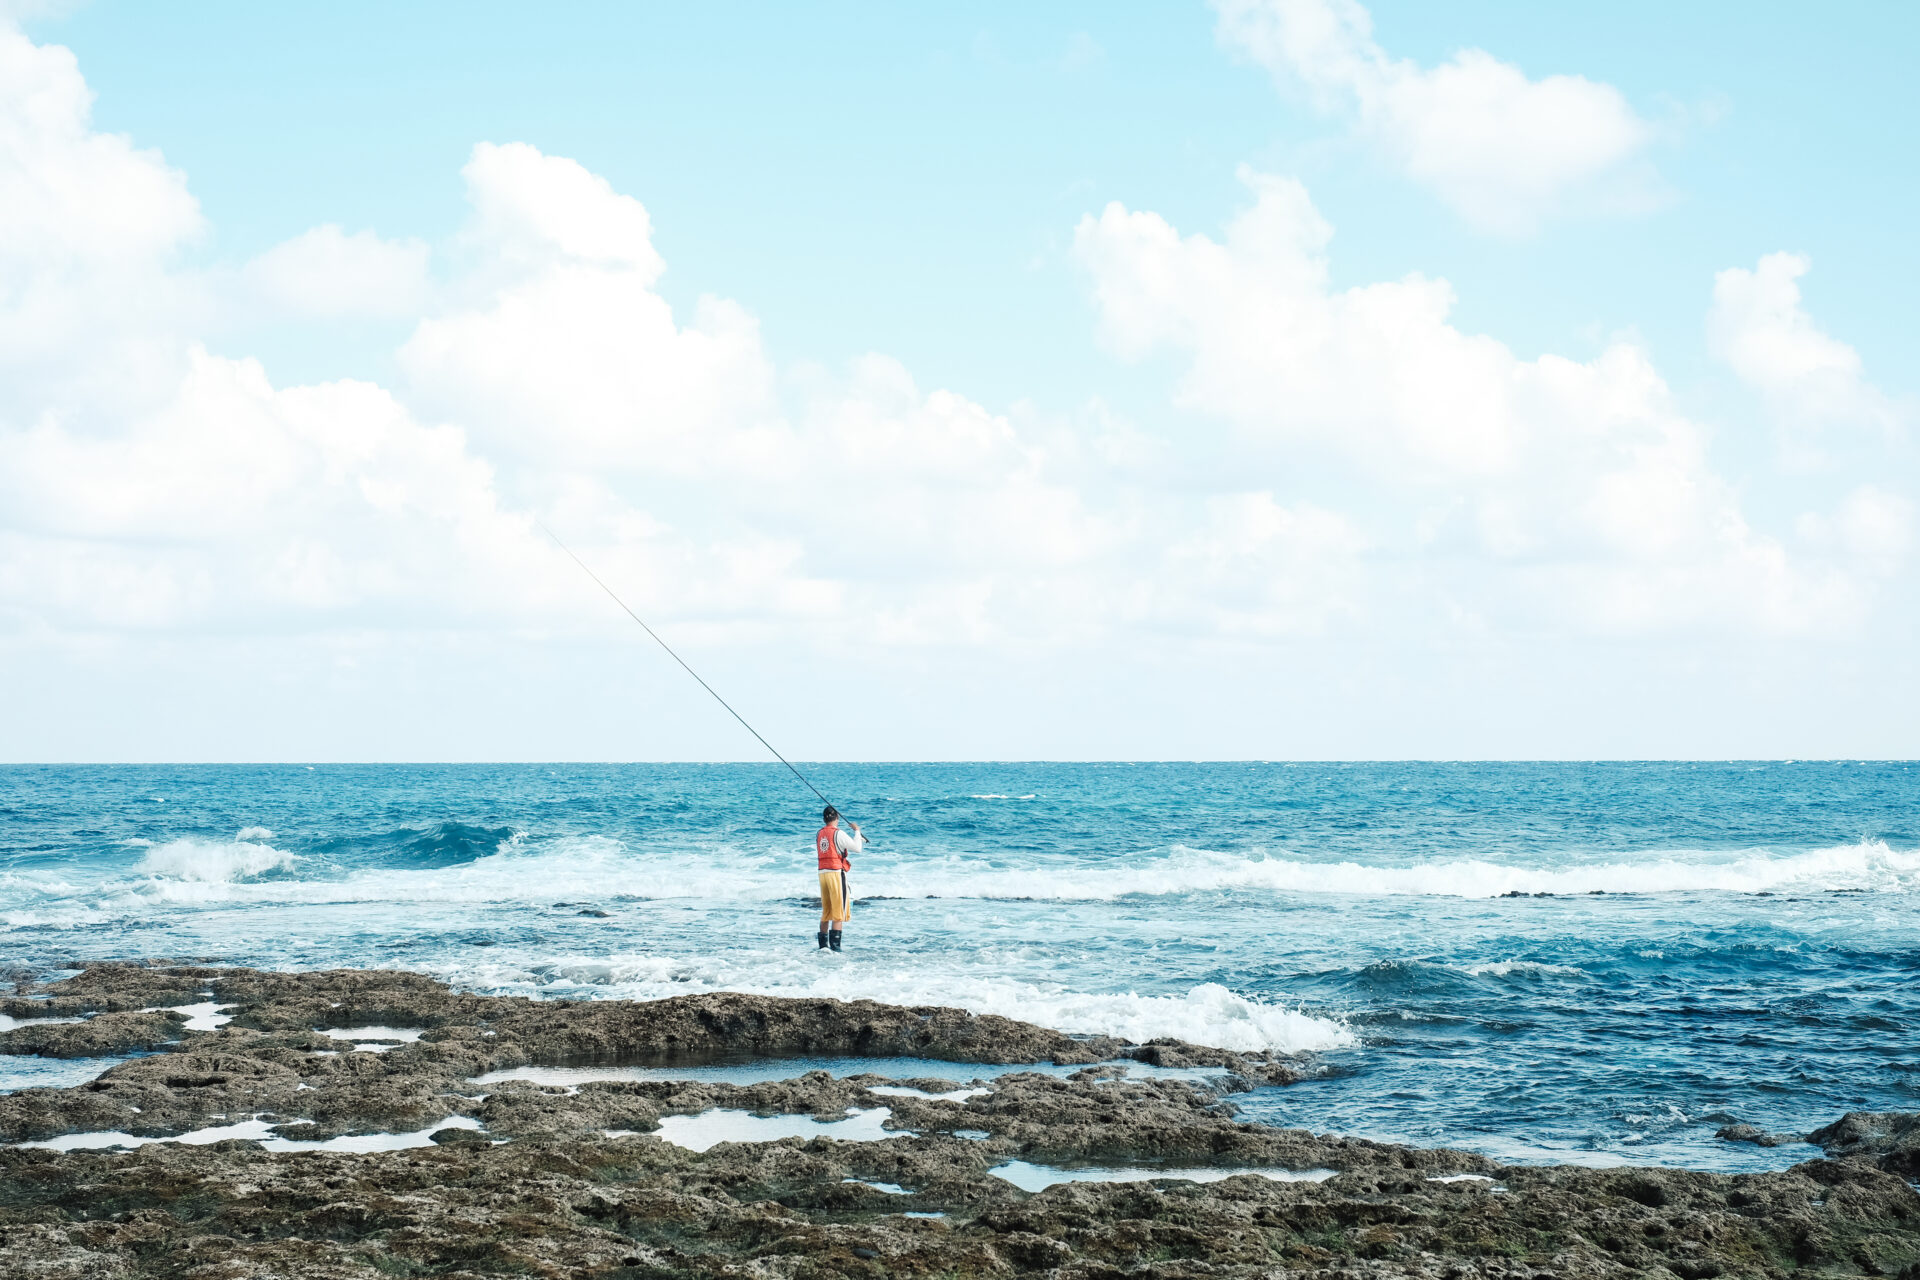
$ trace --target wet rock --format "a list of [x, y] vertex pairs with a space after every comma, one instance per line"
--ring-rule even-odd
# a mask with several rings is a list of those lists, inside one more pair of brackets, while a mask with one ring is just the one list
[[[14, 1034], [43, 1033], [37, 1044], [100, 1048], [156, 1043], [175, 1052], [114, 1067], [81, 1091], [29, 1090], [0, 1097], [0, 1141], [38, 1140], [73, 1131], [121, 1129], [148, 1136], [188, 1131], [239, 1114], [261, 1113], [314, 1126], [301, 1132], [312, 1137], [379, 1131], [416, 1131], [448, 1116], [479, 1111], [466, 1080], [493, 1069], [523, 1065], [697, 1062], [736, 1057], [909, 1056], [985, 1062], [1091, 1062], [1120, 1055], [1132, 1047], [1107, 1038], [1078, 1038], [1013, 1020], [942, 1008], [906, 1008], [867, 1001], [795, 1000], [721, 993], [643, 1003], [541, 1001], [470, 996], [413, 973], [350, 970], [307, 973], [108, 965], [47, 986], [55, 1000], [91, 1004], [170, 998], [225, 1004], [233, 1021], [214, 1031], [186, 1031], [173, 1014], [99, 1014], [82, 1024], [19, 1028]], [[651, 1128], [655, 1118], [645, 1098], [612, 1099], [601, 1090], [567, 1105], [508, 1089], [493, 1102], [494, 1122], [519, 1137], [595, 1132], [604, 1128]], [[1289, 1071], [1279, 1061], [1166, 1041], [1150, 1046], [1155, 1056], [1259, 1072]], [[421, 1039], [372, 1054], [321, 1031], [372, 1026], [418, 1029]], [[161, 1027], [175, 1043], [131, 1032]]]
[[293, 1141], [322, 1141], [334, 1136], [326, 1126], [318, 1125], [310, 1121], [299, 1121], [274, 1125], [274, 1136]]
[[435, 1131], [430, 1136], [431, 1141], [439, 1145], [474, 1144], [490, 1144], [492, 1140], [486, 1134], [470, 1129], [455, 1127], [450, 1127]]
[[295, 974], [236, 969], [226, 971], [212, 985], [220, 1000], [238, 1006], [230, 1011], [237, 1026], [263, 1031], [292, 1032], [373, 1026], [431, 1029], [450, 1022], [477, 1023], [490, 1003], [485, 998], [457, 993], [422, 975], [391, 971], [337, 970]]
[[[160, 973], [129, 966], [68, 991], [75, 1000], [123, 999], [173, 980], [234, 1004], [234, 1023], [117, 1067], [87, 1086], [0, 1096], [0, 1139], [114, 1128], [152, 1137], [260, 1116], [286, 1138], [432, 1129], [431, 1144], [399, 1152], [270, 1154], [256, 1143], [156, 1144], [118, 1153], [0, 1148], [0, 1252], [7, 1275], [193, 1278], [399, 1276], [784, 1277], [988, 1275], [1083, 1280], [1117, 1277], [1547, 1277], [1898, 1275], [1920, 1264], [1920, 1196], [1891, 1169], [1910, 1150], [1911, 1116], [1850, 1115], [1821, 1133], [1836, 1156], [1777, 1173], [1725, 1176], [1679, 1170], [1504, 1167], [1484, 1157], [1264, 1127], [1236, 1116], [1232, 1099], [1263, 1071], [1291, 1074], [1287, 1061], [1167, 1041], [1132, 1047], [944, 1009], [706, 995], [644, 1004], [535, 1002], [464, 995], [412, 974]], [[1203, 1078], [1130, 1077], [1106, 1064], [1066, 1076], [1013, 1071], [964, 1100], [872, 1092], [900, 1085], [951, 1096], [955, 1081], [890, 1079], [883, 1055], [870, 1074], [838, 1079], [823, 1071], [749, 1085], [667, 1080], [588, 1082], [573, 1089], [471, 1077], [518, 1064], [858, 1052], [860, 1047], [961, 1061], [1135, 1060], [1232, 1074]], [[886, 1139], [734, 1142], [696, 1153], [655, 1137], [662, 1118], [717, 1109], [831, 1118], [884, 1105]], [[1135, 1183], [1066, 1183], [1029, 1195], [991, 1172], [1013, 1159], [1046, 1164], [1156, 1166], [1168, 1176]], [[421, 1039], [372, 1054], [315, 1030], [370, 1025], [422, 1028]], [[1337, 1169], [1317, 1184], [1242, 1176], [1198, 1185], [1177, 1175], [1194, 1168]], [[455, 1115], [479, 1120], [486, 1133], [443, 1123]], [[1431, 1180], [1466, 1171], [1498, 1182]]]
[[1111, 1058], [1126, 1046], [1109, 1039], [1080, 1040], [1010, 1019], [945, 1008], [906, 1008], [862, 1000], [790, 999], [715, 992], [638, 1004], [626, 1002], [518, 1002], [495, 1008], [490, 1025], [502, 1038], [511, 1036], [527, 1049], [530, 1061], [554, 1064], [666, 1063], [711, 1060], [731, 1055], [778, 1058], [819, 1056], [928, 1057], [959, 1061], [1089, 1063]]
[[0, 1011], [15, 1017], [69, 1016], [97, 1012], [129, 1012], [153, 1007], [187, 1005], [205, 999], [206, 980], [232, 970], [189, 966], [156, 967], [142, 964], [111, 964], [93, 964], [73, 977], [40, 986], [29, 994], [36, 998], [0, 1001]]
[[1820, 1146], [1831, 1158], [1873, 1158], [1883, 1169], [1908, 1177], [1920, 1177], [1920, 1113], [1848, 1112], [1838, 1121], [1808, 1134], [1806, 1140]]
[[1769, 1148], [1800, 1140], [1796, 1135], [1774, 1135], [1742, 1121], [1718, 1129], [1715, 1136], [1721, 1140], [1733, 1142], [1745, 1142]]
[[1265, 1053], [1243, 1054], [1189, 1043], [1169, 1038], [1162, 1038], [1124, 1051], [1126, 1057], [1153, 1066], [1178, 1069], [1221, 1069], [1254, 1084], [1279, 1085], [1294, 1083], [1304, 1077], [1291, 1063]]
[[[572, 1091], [515, 1081], [504, 1081], [490, 1087], [495, 1090], [472, 1111], [492, 1132], [502, 1137], [559, 1139], [580, 1136], [597, 1136], [606, 1130], [651, 1130], [657, 1126], [659, 1091], [627, 1082], [594, 1082]], [[697, 1100], [689, 1100], [687, 1109], [704, 1109]]]
[[104, 1057], [154, 1049], [180, 1040], [186, 1017], [170, 1011], [103, 1013], [79, 1022], [24, 1025], [0, 1034], [0, 1053], [24, 1054], [58, 1058]]

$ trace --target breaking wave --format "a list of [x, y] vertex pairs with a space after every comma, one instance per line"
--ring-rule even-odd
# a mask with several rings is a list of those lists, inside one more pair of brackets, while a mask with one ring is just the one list
[[599, 958], [573, 958], [535, 965], [458, 966], [442, 975], [458, 984], [490, 992], [651, 999], [707, 991], [735, 991], [766, 995], [867, 999], [911, 1006], [941, 1005], [1012, 1018], [1072, 1033], [1110, 1035], [1141, 1044], [1163, 1036], [1244, 1052], [1307, 1053], [1354, 1047], [1360, 1042], [1345, 1022], [1276, 1003], [1249, 999], [1217, 983], [1201, 983], [1182, 994], [1086, 993], [979, 972], [929, 972], [927, 965], [873, 965], [824, 969], [803, 952], [720, 955], [707, 960], [633, 954]]
[[217, 884], [237, 882], [288, 868], [299, 860], [296, 855], [260, 842], [242, 839], [228, 842], [181, 838], [147, 849], [138, 867], [139, 871], [150, 876], [183, 882]]
[[400, 851], [400, 859], [405, 865], [418, 869], [431, 869], [469, 863], [503, 850], [514, 840], [516, 832], [506, 827], [491, 828], [472, 824], [448, 821], [422, 832], [408, 832]]
[[1584, 978], [1588, 976], [1584, 971], [1576, 967], [1529, 961], [1501, 961], [1497, 962], [1475, 964], [1462, 967], [1460, 971], [1470, 976], [1504, 978], [1509, 977], [1532, 978]]
[[[72, 917], [74, 923], [171, 904], [495, 903], [545, 906], [559, 900], [685, 900], [777, 902], [813, 894], [811, 861], [782, 848], [751, 852], [723, 845], [669, 856], [604, 836], [577, 836], [537, 841], [507, 829], [446, 823], [390, 844], [377, 865], [357, 868], [321, 856], [304, 857], [258, 840], [175, 839], [146, 849], [133, 869], [140, 878], [97, 885], [102, 892]], [[1752, 853], [1737, 857], [1683, 852], [1543, 867], [1472, 859], [1393, 867], [1176, 848], [1170, 853], [1130, 860], [1088, 859], [1008, 866], [956, 855], [862, 860], [851, 880], [856, 899], [1096, 901], [1206, 894], [1494, 897], [1586, 894], [1859, 892], [1904, 894], [1920, 890], [1920, 852], [1894, 850], [1881, 840], [1784, 855]], [[53, 892], [31, 893], [38, 923], [60, 919]]]
[[1920, 851], [1897, 851], [1877, 840], [1782, 856], [1757, 852], [1734, 858], [1681, 854], [1546, 867], [1477, 860], [1460, 860], [1399, 867], [1228, 854], [1178, 847], [1170, 857], [1141, 860], [1128, 866], [1009, 869], [949, 863], [911, 874], [903, 868], [878, 878], [899, 877], [902, 896], [1108, 900], [1129, 896], [1239, 890], [1371, 896], [1442, 896], [1476, 898], [1538, 894], [1827, 891], [1912, 892], [1920, 888]]

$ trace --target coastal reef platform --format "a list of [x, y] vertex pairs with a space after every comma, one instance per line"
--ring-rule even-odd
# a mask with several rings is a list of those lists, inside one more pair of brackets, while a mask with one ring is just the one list
[[1137, 1045], [953, 1009], [709, 992], [650, 1002], [536, 1000], [463, 994], [420, 975], [389, 971], [276, 972], [208, 966], [96, 965], [49, 984], [22, 978], [0, 1005], [0, 1054], [101, 1065], [91, 1079], [0, 1094], [0, 1273], [15, 1278], [498, 1277], [1060, 1277], [1652, 1277], [1920, 1275], [1920, 1116], [1858, 1112], [1805, 1136], [1828, 1154], [1782, 1171], [1732, 1175], [1669, 1169], [1506, 1165], [1473, 1153], [1414, 1148], [1256, 1125], [1235, 1114], [1236, 1094], [1298, 1081], [1312, 1063], [1169, 1041]]

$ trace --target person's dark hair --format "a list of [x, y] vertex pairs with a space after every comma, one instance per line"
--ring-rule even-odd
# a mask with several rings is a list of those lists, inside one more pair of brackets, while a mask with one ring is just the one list
[[822, 814], [823, 823], [831, 823], [840, 817], [839, 812], [831, 805], [827, 805]]

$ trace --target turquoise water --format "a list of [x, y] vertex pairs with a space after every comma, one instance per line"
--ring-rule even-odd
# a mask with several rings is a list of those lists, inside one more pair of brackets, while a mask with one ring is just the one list
[[1711, 1136], [1733, 1117], [1775, 1130], [1804, 1131], [1849, 1110], [1920, 1107], [1920, 769], [1902, 762], [1688, 764], [1250, 764], [818, 765], [810, 771], [875, 840], [854, 868], [855, 918], [842, 956], [815, 953], [811, 798], [775, 765], [0, 767], [0, 948], [7, 968], [49, 973], [91, 958], [168, 956], [277, 967], [388, 966], [425, 971], [478, 991], [643, 998], [712, 988], [960, 1005], [1082, 1031], [1311, 1052], [1315, 1079], [1241, 1099], [1249, 1114], [1277, 1123], [1483, 1151], [1504, 1158], [1753, 1168], [1791, 1164], [1810, 1149], [1731, 1146]]

